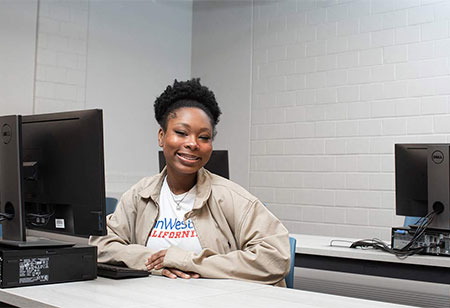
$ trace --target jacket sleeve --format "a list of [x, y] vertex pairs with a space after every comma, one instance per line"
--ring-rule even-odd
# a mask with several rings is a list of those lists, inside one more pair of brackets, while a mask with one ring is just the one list
[[252, 281], [269, 284], [279, 284], [283, 285], [282, 281], [289, 271], [290, 253], [288, 231], [274, 215], [268, 211], [260, 201], [256, 200], [251, 204], [243, 215], [236, 230], [235, 236], [240, 249], [224, 254], [219, 254], [210, 249], [203, 249], [199, 255], [176, 247], [169, 247], [164, 260], [164, 266], [177, 268], [184, 271], [197, 273], [206, 278], [226, 278]]
[[151, 256], [152, 251], [143, 245], [137, 243], [136, 238], [136, 218], [137, 214], [136, 203], [136, 196], [132, 189], [124, 194], [117, 205], [115, 212], [107, 216], [107, 236], [91, 236], [88, 244], [98, 246], [98, 262], [111, 263], [122, 263], [131, 268], [146, 270], [145, 261]]

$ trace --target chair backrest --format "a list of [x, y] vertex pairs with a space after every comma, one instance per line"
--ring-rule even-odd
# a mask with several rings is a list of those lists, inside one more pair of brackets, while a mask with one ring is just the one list
[[106, 215], [113, 213], [115, 209], [118, 202], [118, 200], [116, 198], [112, 197], [106, 197]]
[[[228, 151], [226, 150], [213, 150], [211, 156], [209, 160], [205, 166], [206, 169], [213, 173], [223, 177], [229, 179], [229, 172]], [[159, 151], [159, 169], [161, 172], [166, 163], [163, 151]]]
[[288, 288], [293, 288], [294, 281], [295, 255], [296, 243], [296, 239], [292, 237], [289, 237], [290, 245], [290, 252], [291, 256], [290, 265], [290, 270], [288, 274], [285, 278], [285, 281]]

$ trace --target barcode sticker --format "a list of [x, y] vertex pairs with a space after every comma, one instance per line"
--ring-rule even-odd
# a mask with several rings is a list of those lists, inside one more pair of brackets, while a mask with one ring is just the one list
[[64, 219], [55, 219], [55, 227], [58, 228], [64, 229], [65, 228], [65, 224]]

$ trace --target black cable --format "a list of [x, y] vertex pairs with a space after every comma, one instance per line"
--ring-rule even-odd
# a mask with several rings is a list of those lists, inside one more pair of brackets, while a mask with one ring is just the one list
[[14, 216], [14, 214], [4, 213], [0, 213], [0, 221], [3, 221], [8, 219], [9, 220], [13, 218]]
[[399, 249], [394, 249], [387, 244], [380, 240], [376, 238], [370, 239], [366, 239], [353, 242], [350, 246], [350, 248], [358, 248], [367, 249], [369, 248], [378, 249], [395, 255], [399, 258], [405, 258], [411, 255], [417, 254], [423, 252], [428, 248], [432, 248], [438, 244], [434, 243], [427, 245], [429, 246], [418, 247], [414, 247], [418, 240], [422, 237], [429, 226], [437, 214], [437, 211], [432, 211], [425, 216], [419, 219], [417, 227], [410, 241], [403, 247]]

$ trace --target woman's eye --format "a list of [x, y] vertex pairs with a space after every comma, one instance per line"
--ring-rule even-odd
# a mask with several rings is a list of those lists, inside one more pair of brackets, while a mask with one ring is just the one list
[[185, 136], [187, 134], [185, 132], [181, 131], [175, 131], [176, 134], [181, 136]]
[[212, 138], [209, 136], [200, 136], [199, 139], [201, 139], [205, 141], [208, 141]]

